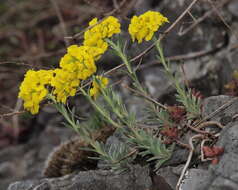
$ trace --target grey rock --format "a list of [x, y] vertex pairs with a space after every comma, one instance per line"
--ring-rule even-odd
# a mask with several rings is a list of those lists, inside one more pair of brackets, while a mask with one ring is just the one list
[[215, 179], [211, 185], [208, 190], [237, 190], [238, 188], [238, 184], [231, 181], [231, 180], [221, 177], [219, 177]]
[[166, 93], [170, 85], [168, 81], [168, 79], [164, 72], [165, 71], [161, 68], [146, 68], [148, 69], [144, 69], [141, 73], [144, 77], [145, 84], [149, 92], [152, 96], [153, 97], [157, 98], [163, 95], [164, 95], [165, 91]]
[[[195, 190], [202, 190], [206, 189], [213, 190], [233, 190], [238, 189], [238, 163], [237, 165], [238, 157], [238, 122], [231, 119], [233, 115], [238, 113], [237, 109], [238, 105], [238, 100], [228, 96], [218, 96], [214, 97], [210, 97], [204, 100], [204, 117], [210, 114], [226, 103], [232, 100], [237, 100], [227, 108], [223, 110], [213, 117], [212, 120], [215, 120], [219, 122], [224, 122], [225, 127], [220, 133], [218, 141], [216, 145], [224, 148], [224, 153], [220, 156], [218, 165], [210, 165], [207, 171], [205, 171], [205, 179], [203, 175], [190, 178], [185, 180], [186, 187], [184, 183], [181, 189], [186, 190], [184, 187], [188, 189]], [[197, 181], [203, 181], [196, 187], [195, 187]]]
[[76, 134], [72, 130], [64, 127], [57, 127], [49, 125], [38, 137], [35, 137], [29, 142], [27, 144], [9, 147], [0, 151], [0, 189], [6, 189], [11, 182], [24, 179], [31, 178], [31, 179], [36, 178], [42, 177], [42, 171], [44, 167], [46, 159], [51, 151], [62, 142], [70, 138]]
[[146, 102], [146, 100], [140, 97], [133, 96], [129, 96], [131, 97], [129, 98], [125, 101], [125, 105], [127, 105], [128, 111], [130, 113], [134, 113], [138, 121], [142, 121], [144, 120], [146, 116], [145, 112], [148, 107], [148, 102]]
[[230, 4], [229, 2], [228, 9], [232, 14], [233, 16], [238, 17], [238, 1], [232, 1]]
[[161, 176], [162, 177], [163, 177], [167, 184], [170, 184], [168, 185], [172, 188], [170, 189], [175, 189], [179, 176], [180, 175], [175, 174], [174, 171], [174, 167], [167, 166], [169, 167], [166, 167], [159, 169], [158, 173], [157, 171], [157, 175]]
[[[223, 62], [225, 61], [218, 57], [203, 57], [196, 60], [190, 60], [184, 61], [183, 67], [186, 75], [186, 79], [190, 81], [194, 86], [201, 90], [202, 94], [208, 96], [215, 95], [219, 94], [220, 87], [227, 83], [227, 76], [230, 76], [232, 69], [229, 64], [225, 66]], [[162, 99], [160, 98], [168, 99], [168, 95], [174, 92], [175, 90], [170, 81], [169, 83], [168, 77], [161, 66], [156, 66], [158, 67], [145, 68], [139, 72], [143, 79], [144, 83], [152, 97], [156, 99]], [[172, 68], [171, 66], [172, 72], [177, 72], [181, 70], [181, 66], [175, 62], [171, 62]], [[180, 73], [179, 81], [183, 82], [184, 78], [183, 74]], [[231, 69], [226, 69], [225, 67], [229, 67]], [[229, 74], [228, 73], [229, 70], [231, 70]], [[204, 85], [206, 87], [204, 90]], [[209, 89], [209, 91], [206, 90]]]
[[219, 141], [218, 140], [217, 145], [225, 148], [225, 153], [230, 154], [230, 153], [234, 153], [234, 154], [238, 155], [238, 125], [238, 121], [236, 121], [231, 124], [226, 126], [225, 129], [222, 130], [221, 133]]
[[225, 126], [231, 122], [232, 122], [232, 117], [237, 113], [238, 101], [235, 101], [233, 97], [224, 95], [220, 95], [218, 96], [213, 96], [205, 99], [203, 103], [204, 107], [203, 108], [203, 114], [202, 112], [203, 117], [205, 117], [211, 114], [219, 108], [230, 101], [234, 101], [232, 104], [222, 110], [217, 114], [212, 117], [212, 120], [216, 121], [221, 122], [221, 124]]
[[20, 182], [16, 182], [9, 185], [8, 189], [15, 190], [27, 190], [33, 187], [35, 183], [36, 185], [37, 181], [38, 180], [27, 180], [29, 181]]
[[210, 175], [208, 171], [207, 170], [197, 169], [189, 169], [186, 174], [184, 179], [180, 187], [181, 190], [196, 190], [200, 187], [202, 183], [206, 182], [207, 179], [209, 179]]
[[32, 189], [39, 190], [94, 190], [102, 189], [107, 190], [143, 190], [148, 189], [153, 185], [149, 176], [149, 169], [146, 167], [134, 166], [130, 172], [119, 175], [107, 170], [90, 171], [80, 172], [74, 175], [69, 175], [59, 178], [46, 179], [30, 181], [17, 182], [12, 184], [8, 187], [8, 190], [28, 190]]
[[238, 155], [233, 153], [224, 153], [223, 157], [222, 155], [219, 161], [219, 164], [210, 167], [210, 168], [211, 171], [212, 169], [216, 176], [221, 176], [227, 178], [231, 178], [229, 177], [237, 173], [238, 169], [238, 165], [237, 163], [238, 159]]
[[177, 148], [179, 149], [176, 149], [171, 157], [168, 161], [164, 163], [164, 166], [175, 165], [176, 165], [186, 162], [188, 155], [189, 154], [187, 150], [185, 149]]
[[13, 170], [12, 163], [10, 162], [2, 162], [4, 163], [0, 164], [0, 176], [9, 177], [12, 175], [14, 168]]

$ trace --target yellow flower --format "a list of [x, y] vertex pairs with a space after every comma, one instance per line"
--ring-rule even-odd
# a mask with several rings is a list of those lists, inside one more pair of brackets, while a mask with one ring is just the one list
[[103, 50], [103, 54], [108, 48], [108, 43], [103, 40], [100, 35], [97, 34], [93, 35], [92, 35], [91, 39], [89, 36], [86, 40], [85, 39], [83, 43], [85, 46], [96, 47], [97, 47]]
[[97, 60], [100, 55], [102, 55], [104, 51], [100, 48], [97, 47], [85, 46], [86, 45], [82, 46], [72, 45], [68, 47], [67, 50], [68, 53], [75, 58], [80, 61], [84, 61], [86, 59], [90, 59], [88, 58], [92, 59]]
[[101, 25], [101, 29], [102, 37], [104, 38], [108, 38], [112, 36], [114, 34], [120, 33], [121, 32], [120, 28], [120, 24], [117, 18], [113, 17], [114, 16], [109, 16], [109, 17], [102, 21], [99, 25]]
[[129, 29], [128, 29], [133, 41], [138, 40], [138, 43], [141, 43], [144, 38], [147, 41], [151, 40], [154, 34], [165, 22], [169, 22], [167, 18], [162, 15], [161, 13], [153, 11], [147, 11], [147, 12], [139, 16], [133, 16], [133, 17], [129, 26]]
[[36, 71], [32, 70], [28, 70], [26, 74], [25, 75], [24, 79], [20, 86], [20, 91], [18, 97], [24, 100], [24, 108], [29, 111], [33, 114], [35, 114], [39, 112], [39, 105], [41, 101], [45, 98], [48, 93], [48, 91], [46, 87], [51, 82], [53, 75], [53, 70], [42, 70]]
[[[107, 17], [107, 18], [100, 22], [98, 22], [97, 18], [95, 18], [91, 21], [89, 22], [89, 26], [92, 27], [92, 28], [87, 31], [86, 31], [84, 35], [86, 36], [91, 33], [95, 32], [96, 34], [101, 36], [101, 38], [108, 38], [112, 36], [114, 34], [120, 33], [121, 32], [120, 28], [120, 24], [117, 18], [116, 18], [112, 16]], [[89, 35], [88, 37], [90, 37]]]
[[77, 73], [73, 72], [70, 72], [66, 70], [60, 69], [55, 69], [54, 72], [54, 76], [51, 81], [51, 85], [53, 88], [53, 94], [56, 95], [56, 101], [59, 102], [65, 103], [68, 97], [71, 96], [75, 96], [77, 89], [80, 83], [80, 81], [77, 77]]
[[61, 59], [60, 63], [60, 67], [64, 70], [68, 71], [69, 72], [73, 72], [76, 74], [76, 78], [81, 80], [85, 80], [86, 79], [96, 72], [97, 68], [96, 69], [95, 61], [103, 52], [103, 50], [99, 48], [95, 47], [83, 46], [71, 45], [73, 46], [68, 47], [67, 52]]
[[108, 38], [115, 34], [120, 33], [120, 24], [117, 18], [113, 17], [114, 16], [109, 16], [101, 22], [98, 22], [97, 18], [95, 18], [89, 22], [89, 26], [92, 27], [84, 33], [84, 40], [83, 44], [87, 46], [96, 47], [103, 49], [104, 53], [107, 50], [108, 46], [107, 42], [104, 41], [105, 38]]
[[96, 77], [93, 81], [92, 87], [93, 86], [90, 90], [90, 96], [94, 97], [94, 99], [96, 99], [100, 92], [100, 88], [105, 88], [108, 84], [109, 80], [108, 82], [108, 78], [100, 76], [96, 76]]

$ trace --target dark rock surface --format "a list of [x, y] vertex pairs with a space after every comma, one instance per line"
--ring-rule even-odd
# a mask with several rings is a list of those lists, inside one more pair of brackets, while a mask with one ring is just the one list
[[228, 6], [228, 10], [236, 17], [238, 17], [238, 1], [235, 1], [231, 2]]
[[208, 171], [207, 170], [199, 169], [190, 169], [187, 173], [187, 175], [185, 175], [185, 179], [180, 188], [183, 190], [194, 190], [199, 187], [203, 185], [202, 184], [208, 180], [210, 176]]
[[[237, 165], [238, 157], [238, 121], [233, 119], [228, 120], [238, 113], [238, 99], [235, 99], [236, 100], [233, 104], [226, 109], [222, 111], [211, 119], [221, 122], [225, 120], [226, 117], [226, 121], [223, 125], [226, 127], [222, 130], [216, 145], [224, 148], [224, 152], [222, 156], [221, 156], [217, 165], [209, 165], [208, 170], [192, 169], [188, 170], [188, 177], [186, 177], [182, 186], [181, 185], [181, 190], [216, 190], [238, 190], [238, 163]], [[220, 96], [212, 97], [205, 99], [204, 116], [208, 115], [218, 109], [218, 108], [231, 100], [235, 100], [231, 97], [222, 95]], [[201, 183], [198, 184], [199, 180]]]
[[123, 174], [117, 175], [109, 171], [102, 170], [92, 171], [80, 172], [74, 175], [70, 175], [59, 178], [46, 179], [29, 181], [17, 182], [11, 184], [8, 188], [8, 190], [28, 190], [32, 189], [43, 190], [74, 190], [78, 189], [81, 190], [85, 189], [90, 190], [97, 190], [101, 189], [106, 190], [144, 190], [148, 189], [153, 185], [149, 176], [149, 169], [138, 166], [132, 167], [130, 172]]
[[161, 168], [157, 173], [157, 175], [162, 177], [171, 188], [172, 189], [176, 186], [179, 176], [176, 174], [175, 167], [168, 166], [168, 167]]
[[5, 149], [0, 151], [0, 189], [5, 190], [11, 182], [24, 179], [37, 178], [41, 177], [44, 166], [45, 161], [50, 153], [56, 146], [75, 135], [75, 134], [71, 129], [65, 128], [60, 128], [53, 126], [49, 124], [47, 128], [37, 137], [35, 137], [29, 142], [27, 144], [9, 147]]
[[[238, 167], [237, 163], [238, 157], [238, 121], [226, 119], [225, 123], [223, 123], [225, 127], [222, 131], [216, 146], [224, 147], [225, 151], [217, 165], [210, 165], [206, 170], [206, 167], [189, 169], [185, 176], [182, 184], [180, 188], [182, 190], [202, 190], [206, 189], [210, 190], [221, 189], [227, 189], [236, 190], [238, 187]], [[152, 184], [148, 168], [143, 168], [139, 166], [134, 166], [132, 172], [121, 175], [117, 175], [105, 170], [99, 170], [82, 172], [59, 178], [31, 180], [13, 183], [9, 186], [8, 190], [20, 190], [32, 188], [40, 189], [44, 190], [49, 189], [82, 189], [94, 189], [99, 187], [109, 189], [143, 189], [150, 188]], [[222, 105], [232, 100], [237, 100], [226, 109], [225, 109], [211, 119], [221, 122], [225, 120], [224, 118], [231, 118], [238, 113], [237, 109], [238, 105], [238, 100], [228, 96], [221, 95], [205, 99], [204, 104], [204, 116], [208, 115], [219, 108]], [[175, 167], [167, 167], [161, 168], [157, 174], [159, 176], [160, 182], [165, 180], [165, 184], [169, 185], [169, 188], [175, 189], [176, 183], [183, 165]], [[184, 159], [176, 162], [177, 165], [184, 163], [186, 157], [184, 151]], [[2, 168], [9, 166], [5, 163], [6, 166], [2, 165]], [[110, 141], [110, 142], [114, 141], [112, 137]]]

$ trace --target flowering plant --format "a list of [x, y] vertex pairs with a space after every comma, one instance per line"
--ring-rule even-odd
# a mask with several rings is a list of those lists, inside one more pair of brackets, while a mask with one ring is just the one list
[[[97, 70], [96, 66], [95, 61], [99, 59], [101, 55], [105, 52], [108, 46], [107, 42], [104, 41], [104, 39], [109, 37], [120, 32], [120, 24], [118, 20], [114, 17], [110, 16], [99, 24], [97, 24], [97, 18], [93, 19], [88, 25], [93, 27], [86, 31], [84, 35], [84, 41], [82, 46], [72, 45], [67, 49], [67, 53], [62, 57], [59, 66], [60, 67], [53, 70], [43, 70], [35, 71], [29, 70], [26, 74], [24, 80], [21, 85], [19, 95], [24, 101], [24, 108], [34, 114], [38, 113], [39, 109], [39, 105], [42, 100], [47, 97], [47, 94], [51, 94], [55, 96], [57, 101], [65, 104], [68, 97], [71, 96], [75, 96], [76, 93], [81, 81], [85, 80], [94, 74]], [[96, 97], [99, 92], [98, 85], [94, 81], [93, 87], [90, 91], [91, 96]], [[107, 80], [104, 76], [103, 80], [103, 84], [107, 85]], [[50, 93], [47, 87], [50, 86], [53, 89]], [[102, 78], [101, 76], [96, 78]]]
[[[156, 170], [171, 157], [175, 143], [179, 135], [176, 128], [176, 135], [169, 136], [172, 140], [169, 144], [164, 143], [167, 139], [160, 134], [159, 136], [155, 135], [153, 131], [148, 131], [141, 128], [139, 123], [133, 113], [129, 113], [121, 98], [117, 95], [109, 84], [108, 78], [103, 75], [96, 75], [97, 69], [96, 63], [109, 47], [121, 59], [126, 67], [129, 76], [133, 82], [134, 91], [143, 97], [147, 101], [148, 109], [152, 111], [150, 121], [156, 120], [158, 126], [174, 127], [186, 114], [191, 119], [197, 119], [200, 115], [200, 103], [199, 98], [195, 97], [192, 93], [179, 83], [176, 77], [172, 74], [169, 63], [165, 60], [161, 46], [157, 41], [156, 46], [160, 60], [173, 84], [177, 91], [177, 98], [183, 107], [183, 115], [176, 112], [176, 108], [171, 116], [170, 109], [151, 98], [148, 92], [143, 86], [138, 79], [135, 70], [122, 46], [119, 41], [115, 42], [109, 38], [121, 32], [119, 20], [114, 17], [110, 16], [100, 21], [95, 18], [89, 22], [89, 28], [85, 31], [83, 45], [72, 45], [67, 48], [67, 53], [60, 59], [59, 68], [50, 70], [28, 71], [20, 87], [19, 97], [24, 100], [24, 108], [34, 114], [39, 112], [40, 103], [44, 100], [49, 100], [64, 117], [67, 122], [66, 125], [72, 128], [81, 135], [90, 146], [90, 150], [97, 153], [100, 156], [96, 159], [101, 159], [107, 162], [112, 169], [124, 171], [138, 154], [147, 159], [147, 161], [155, 163]], [[141, 15], [133, 17], [128, 29], [133, 42], [136, 40], [140, 43], [144, 40], [156, 39], [154, 33], [169, 20], [160, 13], [153, 11], [149, 11]], [[95, 117], [91, 117], [86, 125], [76, 120], [73, 113], [65, 105], [67, 102], [68, 97], [77, 95], [79, 93], [86, 97], [94, 109], [96, 114], [100, 116], [100, 121]], [[104, 126], [99, 123], [106, 123], [108, 127], [112, 127], [118, 130], [124, 137], [126, 143], [122, 143], [109, 149], [105, 147], [104, 143], [100, 142], [91, 135]], [[88, 88], [84, 85], [86, 80], [92, 81], [92, 86]], [[97, 99], [101, 93], [101, 100]], [[173, 115], [177, 116], [175, 122]]]

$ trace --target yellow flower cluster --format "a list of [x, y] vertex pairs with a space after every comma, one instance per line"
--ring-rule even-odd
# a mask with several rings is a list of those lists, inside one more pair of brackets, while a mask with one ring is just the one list
[[[120, 33], [120, 24], [117, 18], [110, 16], [99, 22], [96, 17], [90, 21], [88, 30], [84, 34], [84, 41], [82, 46], [72, 45], [67, 48], [67, 53], [61, 58], [59, 66], [61, 67], [54, 70], [42, 70], [36, 71], [30, 70], [25, 74], [25, 78], [20, 87], [19, 98], [24, 99], [24, 108], [28, 110], [33, 114], [38, 113], [40, 102], [47, 96], [48, 92], [47, 87], [51, 87], [53, 95], [57, 97], [55, 101], [65, 103], [68, 97], [76, 95], [77, 88], [82, 80], [86, 80], [96, 72], [97, 68], [95, 63], [108, 48], [108, 44], [105, 39], [110, 37], [115, 34]], [[133, 17], [129, 26], [129, 32], [133, 41], [137, 40], [140, 44], [144, 38], [147, 41], [151, 39], [153, 35], [159, 28], [159, 27], [169, 20], [158, 12], [148, 11], [142, 15]], [[108, 79], [101, 76], [96, 76], [93, 81], [92, 87], [89, 92], [89, 95], [96, 98], [100, 92], [100, 88], [105, 88], [108, 83]]]
[[96, 18], [90, 21], [89, 25], [91, 28], [84, 33], [84, 39], [83, 46], [71, 45], [73, 46], [68, 47], [67, 52], [62, 58], [60, 62], [60, 66], [61, 70], [59, 69], [55, 72], [55, 76], [50, 84], [54, 87], [53, 93], [56, 97], [57, 101], [64, 103], [68, 96], [74, 96], [79, 85], [81, 80], [85, 80], [96, 72], [97, 68], [96, 69], [95, 61], [99, 59], [102, 54], [107, 50], [108, 44], [103, 39], [113, 36], [112, 35], [120, 32], [120, 24], [115, 17], [111, 16], [99, 23]]
[[93, 86], [90, 90], [90, 96], [94, 97], [94, 99], [96, 99], [100, 92], [101, 87], [102, 88], [105, 88], [108, 84], [108, 78], [100, 76], [96, 76], [96, 78], [94, 78], [92, 86]]
[[107, 17], [107, 18], [100, 22], [98, 22], [97, 18], [95, 18], [89, 22], [89, 25], [90, 29], [85, 32], [84, 35], [84, 45], [92, 47], [97, 47], [102, 49], [104, 53], [107, 50], [108, 46], [107, 42], [105, 42], [104, 38], [108, 38], [110, 37], [114, 34], [120, 33], [120, 24], [117, 18], [116, 18], [112, 16]]
[[78, 85], [79, 87], [80, 81], [81, 80], [77, 79], [77, 74], [73, 72], [68, 72], [62, 69], [55, 69], [54, 72], [54, 76], [50, 84], [53, 88], [53, 94], [56, 95], [56, 101], [59, 102], [65, 103], [68, 96], [74, 96], [76, 93]]
[[96, 47], [82, 46], [73, 45], [68, 47], [67, 52], [61, 59], [60, 64], [60, 69], [56, 69], [54, 72], [54, 77], [51, 83], [51, 86], [54, 87], [53, 90], [53, 94], [56, 95], [56, 100], [59, 102], [65, 103], [67, 98], [67, 97], [76, 95], [77, 88], [80, 84], [80, 80], [85, 80], [96, 72], [97, 69], [95, 64], [95, 60], [103, 53], [102, 49]]
[[103, 53], [101, 49], [99, 48], [94, 47], [82, 46], [73, 45], [69, 47], [68, 46], [67, 52], [61, 60], [60, 62], [60, 66], [63, 70], [77, 73], [77, 78], [83, 80], [87, 79], [90, 76], [94, 73], [96, 72], [96, 70], [95, 59]]
[[53, 70], [42, 70], [36, 71], [32, 70], [28, 70], [23, 81], [20, 86], [20, 91], [18, 97], [24, 100], [24, 108], [34, 114], [38, 113], [39, 109], [39, 105], [41, 101], [45, 98], [48, 93], [48, 91], [46, 87], [50, 82], [52, 78], [53, 74]]
[[138, 43], [141, 43], [144, 38], [147, 41], [151, 40], [154, 34], [165, 22], [169, 22], [167, 18], [162, 15], [161, 13], [153, 11], [147, 11], [147, 12], [139, 16], [133, 16], [133, 17], [129, 26], [129, 29], [128, 29], [133, 41], [138, 40]]
[[[68, 97], [76, 95], [77, 88], [80, 84], [81, 80], [85, 80], [91, 76], [96, 72], [97, 68], [95, 63], [106, 50], [109, 45], [103, 40], [112, 36], [112, 35], [120, 32], [120, 24], [115, 17], [111, 16], [99, 23], [96, 18], [92, 20], [89, 24], [91, 27], [84, 35], [84, 45], [82, 46], [73, 45], [67, 48], [67, 53], [61, 58], [60, 63], [60, 68], [53, 70], [45, 71], [47, 70], [41, 70], [37, 71], [29, 70], [26, 74], [23, 82], [20, 87], [19, 97], [24, 100], [24, 108], [34, 114], [38, 113], [39, 109], [39, 105], [41, 101], [45, 98], [48, 93], [47, 86], [52, 87], [52, 94], [57, 97], [55, 101], [65, 103]], [[96, 97], [99, 92], [99, 84], [98, 86], [94, 80], [93, 87], [90, 91], [92, 96]], [[102, 85], [103, 87], [108, 83], [108, 79], [104, 78], [97, 78], [102, 81]]]

